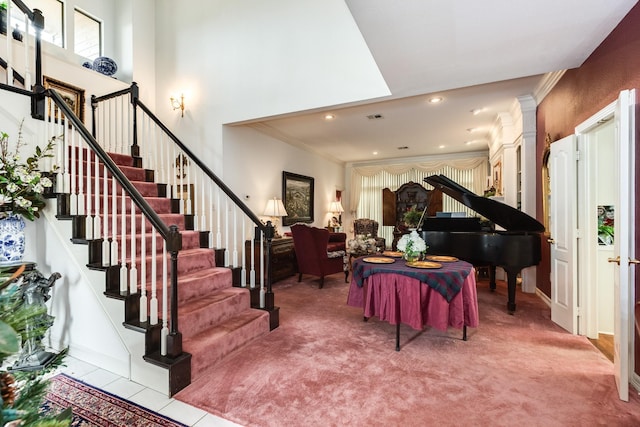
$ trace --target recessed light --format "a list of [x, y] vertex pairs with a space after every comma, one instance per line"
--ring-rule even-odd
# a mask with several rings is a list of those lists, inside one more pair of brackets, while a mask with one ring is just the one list
[[378, 155], [378, 153], [379, 152], [375, 151], [371, 154], [376, 155]]
[[438, 96], [433, 97], [429, 98], [429, 103], [435, 104], [438, 103], [442, 102], [444, 99], [445, 98]]
[[485, 112], [485, 108], [477, 108], [470, 111], [473, 115], [477, 115], [483, 112], [484, 110]]
[[479, 129], [480, 128], [471, 127], [473, 128], [468, 128], [467, 131], [468, 132], [472, 133], [478, 131]]
[[440, 145], [439, 148], [441, 149], [445, 148], [445, 145]]
[[330, 113], [326, 114], [325, 113], [324, 119], [327, 120], [331, 120], [335, 118], [335, 115]]

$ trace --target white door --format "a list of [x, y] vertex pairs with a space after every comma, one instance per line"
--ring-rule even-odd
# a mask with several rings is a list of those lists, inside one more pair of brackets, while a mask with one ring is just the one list
[[619, 96], [615, 111], [617, 175], [619, 186], [616, 198], [614, 224], [614, 258], [609, 260], [614, 263], [614, 371], [620, 399], [628, 401], [629, 386], [630, 332], [630, 319], [632, 315], [632, 306], [631, 291], [635, 272], [630, 261], [634, 259], [635, 232], [634, 228], [635, 190], [634, 182], [635, 162], [633, 111], [635, 100], [635, 91], [622, 91]]
[[577, 259], [576, 248], [577, 228], [577, 169], [576, 140], [573, 134], [551, 144], [550, 150], [549, 167], [551, 191], [550, 204], [550, 225], [551, 291], [551, 317], [553, 321], [571, 333], [577, 333], [577, 299], [576, 295]]

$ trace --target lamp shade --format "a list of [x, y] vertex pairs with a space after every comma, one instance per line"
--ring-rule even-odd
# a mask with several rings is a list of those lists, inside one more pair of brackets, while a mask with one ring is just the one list
[[283, 204], [282, 200], [278, 199], [274, 197], [273, 199], [269, 199], [264, 210], [263, 215], [273, 217], [280, 217], [288, 215]]
[[340, 201], [334, 201], [330, 203], [329, 212], [336, 213], [343, 213], [344, 211]]

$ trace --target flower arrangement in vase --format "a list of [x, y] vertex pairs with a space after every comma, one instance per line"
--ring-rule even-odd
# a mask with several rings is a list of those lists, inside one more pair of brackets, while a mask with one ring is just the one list
[[418, 260], [423, 256], [425, 252], [428, 247], [426, 243], [415, 230], [409, 233], [402, 236], [399, 240], [397, 244], [397, 249], [403, 253], [403, 257], [406, 261], [411, 262]]
[[36, 145], [34, 154], [21, 162], [20, 150], [25, 144], [20, 130], [14, 152], [9, 150], [9, 135], [0, 131], [0, 219], [10, 215], [18, 215], [32, 221], [39, 216], [39, 212], [46, 204], [43, 194], [46, 188], [52, 187], [52, 181], [41, 173], [39, 166], [40, 159], [53, 157], [52, 153], [55, 142], [55, 137], [50, 140], [44, 149]]
[[23, 161], [20, 155], [20, 151], [25, 145], [20, 127], [15, 148], [12, 152], [9, 147], [9, 135], [0, 131], [0, 263], [21, 261], [24, 250], [24, 218], [33, 221], [40, 216], [40, 210], [47, 204], [44, 195], [45, 189], [52, 187], [52, 181], [39, 170], [39, 164], [41, 159], [53, 156], [52, 152], [55, 142], [55, 137], [50, 140], [43, 150], [37, 145], [33, 154]]

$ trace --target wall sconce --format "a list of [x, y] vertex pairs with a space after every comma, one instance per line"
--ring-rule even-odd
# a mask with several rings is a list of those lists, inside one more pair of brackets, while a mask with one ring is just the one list
[[333, 215], [332, 222], [335, 218], [334, 224], [331, 226], [336, 227], [342, 226], [341, 225], [340, 214], [344, 212], [343, 206], [342, 206], [340, 201], [334, 201], [330, 203], [329, 210]]
[[184, 101], [184, 96], [182, 93], [179, 100], [176, 98], [172, 97], [170, 98], [170, 102], [173, 110], [181, 109], [181, 117], [184, 117], [184, 108], [185, 110]]
[[264, 210], [263, 215], [268, 216], [272, 218], [272, 223], [274, 227], [274, 238], [279, 238], [281, 237], [278, 231], [277, 226], [278, 218], [284, 216], [288, 215], [283, 204], [282, 200], [275, 198], [269, 199]]

